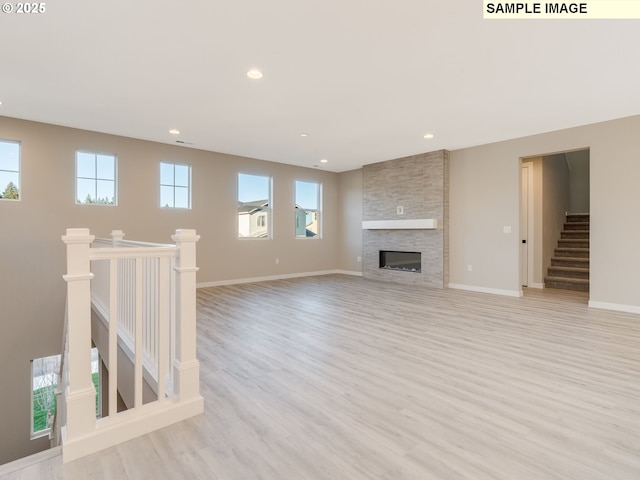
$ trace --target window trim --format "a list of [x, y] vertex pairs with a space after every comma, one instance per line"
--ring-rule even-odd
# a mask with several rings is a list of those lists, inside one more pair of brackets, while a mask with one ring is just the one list
[[[118, 206], [118, 155], [114, 153], [101, 152], [78, 149], [75, 156], [75, 205], [82, 205], [99, 206], [110, 207], [114, 207]], [[96, 198], [97, 196], [97, 184], [98, 180], [107, 181], [113, 181], [114, 185], [114, 200], [112, 204], [94, 203], [78, 202], [78, 179], [93, 180], [96, 182]], [[80, 153], [94, 155], [96, 163], [96, 174], [95, 178], [87, 177], [78, 177], [78, 154]], [[98, 178], [97, 169], [97, 156], [112, 156], [114, 160], [114, 180], [108, 179]]]
[[[51, 427], [49, 426], [41, 430], [35, 431], [34, 418], [34, 409], [35, 405], [34, 400], [34, 361], [43, 360], [56, 357], [57, 365], [59, 365], [61, 360], [61, 354], [59, 354], [36, 358], [30, 361], [30, 434], [30, 438], [35, 439], [51, 434]], [[56, 376], [56, 382], [53, 388], [53, 393], [55, 398], [54, 402], [57, 402], [57, 392], [59, 380], [59, 372], [50, 372]], [[54, 413], [55, 415], [55, 408]]]
[[[192, 210], [192, 164], [167, 161], [159, 161], [158, 205], [162, 209]], [[175, 206], [176, 188], [185, 188], [185, 187], [175, 185], [175, 166], [182, 166], [188, 168], [188, 184], [187, 188], [188, 198], [188, 207], [179, 207]], [[162, 183], [162, 165], [173, 165], [173, 184], [166, 184]], [[173, 187], [173, 206], [166, 206], [162, 205], [162, 187]]]
[[[238, 171], [236, 174], [236, 214], [235, 212], [236, 220], [236, 239], [243, 241], [250, 241], [255, 240], [259, 241], [270, 240], [274, 239], [273, 230], [273, 176], [268, 174], [256, 173], [250, 173], [242, 171]], [[266, 214], [268, 223], [267, 228], [267, 236], [263, 237], [253, 237], [249, 236], [245, 237], [240, 236], [240, 231], [239, 233], [240, 226], [238, 208], [237, 208], [239, 200], [240, 184], [240, 175], [260, 177], [268, 179], [268, 194]]]
[[21, 201], [23, 197], [22, 186], [22, 147], [20, 140], [15, 140], [0, 138], [0, 143], [10, 143], [18, 145], [18, 170], [8, 170], [0, 169], [0, 171], [10, 173], [17, 173], [18, 177], [18, 198], [16, 199], [4, 198], [0, 198], [0, 201], [17, 202]]
[[[323, 214], [322, 210], [323, 194], [323, 185], [321, 181], [311, 180], [295, 179], [293, 184], [294, 210], [294, 238], [297, 240], [318, 240], [323, 238]], [[298, 206], [297, 199], [297, 182], [308, 183], [312, 183], [318, 185], [317, 198], [318, 206], [317, 211], [318, 231], [316, 235], [312, 237], [304, 236], [298, 236], [296, 232], [296, 223], [297, 219], [295, 215], [296, 206]]]

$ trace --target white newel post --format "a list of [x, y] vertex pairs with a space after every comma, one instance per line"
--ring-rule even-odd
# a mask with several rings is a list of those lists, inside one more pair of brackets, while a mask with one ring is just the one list
[[74, 440], [95, 430], [95, 391], [91, 376], [91, 302], [90, 283], [93, 276], [90, 270], [89, 248], [95, 237], [85, 228], [66, 229], [66, 235], [61, 238], [67, 247], [67, 274], [63, 276], [67, 284], [68, 328], [68, 384], [64, 393], [67, 418], [66, 433], [62, 435], [68, 440]]
[[196, 273], [198, 269], [196, 265], [196, 243], [200, 237], [193, 229], [178, 229], [172, 238], [179, 250], [175, 272], [176, 270], [176, 357], [174, 363], [174, 369], [175, 385], [180, 401], [192, 399], [199, 397], [199, 363], [196, 357]]

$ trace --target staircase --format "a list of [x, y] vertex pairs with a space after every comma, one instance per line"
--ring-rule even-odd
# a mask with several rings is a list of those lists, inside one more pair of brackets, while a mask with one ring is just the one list
[[568, 214], [554, 255], [551, 260], [551, 265], [548, 270], [548, 274], [545, 278], [545, 288], [551, 288], [580, 291], [589, 291], [589, 214]]
[[[61, 446], [63, 464], [202, 413], [205, 407], [199, 388], [199, 363], [196, 357], [196, 243], [200, 237], [194, 230], [177, 230], [172, 237], [174, 244], [156, 244], [125, 240], [123, 231], [113, 231], [110, 239], [96, 239], [87, 228], [70, 228], [62, 239], [67, 246], [67, 306], [63, 352], [63, 370], [58, 385], [60, 396], [57, 403], [53, 444]], [[96, 418], [96, 393], [91, 374], [91, 345], [98, 347], [104, 367], [108, 372], [108, 379], [100, 383], [102, 403], [101, 418]], [[124, 401], [126, 409], [118, 408]]]

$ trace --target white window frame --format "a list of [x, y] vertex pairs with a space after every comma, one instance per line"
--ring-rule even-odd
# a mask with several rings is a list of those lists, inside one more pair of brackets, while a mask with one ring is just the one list
[[[177, 162], [161, 161], [159, 166], [160, 170], [159, 189], [159, 204], [161, 208], [166, 208], [184, 210], [190, 210], [192, 207], [192, 165]], [[175, 206], [175, 201], [176, 197], [175, 193], [177, 188], [183, 189], [185, 187], [181, 185], [179, 186], [175, 184], [175, 166], [188, 167], [188, 183], [187, 187], [188, 205], [187, 207], [179, 207]], [[171, 165], [173, 168], [173, 184], [162, 183], [162, 165]], [[162, 204], [162, 192], [161, 194], [162, 187], [171, 187], [173, 190], [173, 205], [167, 206]]]
[[[37, 431], [35, 431], [34, 418], [34, 398], [35, 390], [41, 388], [45, 388], [51, 385], [39, 385], [38, 388], [34, 388], [34, 384], [36, 380], [34, 377], [34, 362], [42, 360], [48, 360], [52, 362], [56, 362], [56, 366], [60, 366], [61, 354], [44, 357], [31, 360], [30, 377], [31, 388], [30, 389], [30, 435], [32, 439], [38, 438], [47, 435], [51, 432], [51, 425], [45, 428]], [[47, 375], [52, 375], [55, 379], [55, 386], [53, 387], [54, 403], [59, 379], [58, 372], [53, 372], [48, 372]]]
[[[240, 240], [269, 240], [273, 239], [273, 177], [270, 175], [266, 175], [259, 173], [238, 172], [236, 176], [236, 237]], [[258, 177], [268, 179], [268, 195], [267, 202], [268, 206], [266, 210], [267, 224], [267, 236], [263, 237], [240, 236], [240, 217], [237, 209], [240, 193], [240, 175], [247, 176]]]
[[[310, 180], [296, 179], [293, 186], [294, 190], [293, 194], [294, 196], [294, 216], [294, 235], [296, 239], [306, 239], [310, 240], [322, 238], [323, 222], [322, 208], [323, 194], [322, 196], [323, 186], [322, 182], [314, 180]], [[317, 186], [317, 208], [316, 212], [317, 216], [318, 231], [316, 235], [312, 237], [302, 236], [298, 236], [296, 231], [297, 227], [296, 223], [297, 221], [297, 216], [295, 213], [295, 208], [298, 204], [297, 199], [297, 182], [303, 183], [316, 184]]]
[[[18, 198], [16, 199], [0, 198], [0, 200], [7, 201], [12, 201], [14, 202], [22, 200], [22, 190], [21, 183], [22, 185], [21, 170], [21, 143], [20, 141], [5, 139], [0, 138], [0, 143], [17, 144], [18, 146], [18, 170], [12, 170], [0, 169], [0, 171], [10, 173], [17, 173], [18, 177], [18, 185], [16, 186], [18, 190]], [[0, 193], [2, 193], [6, 187], [6, 185], [0, 185]]]
[[[118, 206], [118, 158], [116, 154], [112, 153], [98, 152], [86, 150], [77, 150], [75, 158], [75, 204], [80, 205], [105, 206], [109, 207]], [[87, 203], [84, 201], [79, 201], [78, 194], [78, 179], [87, 180], [94, 180], [96, 187], [95, 186], [96, 199], [97, 197], [97, 181], [112, 181], [114, 185], [113, 194], [113, 204], [95, 203]], [[83, 154], [94, 155], [96, 163], [96, 172], [95, 177], [78, 177], [78, 154]], [[98, 177], [97, 168], [97, 156], [108, 156], [113, 157], [114, 163], [114, 179], [104, 179]]]

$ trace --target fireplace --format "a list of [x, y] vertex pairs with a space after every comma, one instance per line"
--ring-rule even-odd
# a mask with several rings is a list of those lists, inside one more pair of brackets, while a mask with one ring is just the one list
[[379, 253], [379, 268], [382, 269], [393, 270], [417, 273], [421, 272], [421, 252], [389, 251], [381, 250]]
[[444, 288], [448, 285], [449, 253], [449, 152], [442, 150], [402, 158], [364, 165], [362, 176], [362, 232], [362, 264], [363, 276], [367, 279], [434, 288]]

